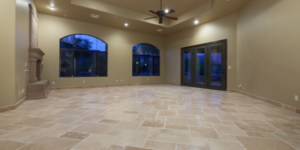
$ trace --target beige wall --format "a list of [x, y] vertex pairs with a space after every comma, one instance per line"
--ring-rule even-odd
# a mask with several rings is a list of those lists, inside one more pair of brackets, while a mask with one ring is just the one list
[[181, 66], [180, 57], [180, 52], [182, 47], [184, 47], [206, 43], [220, 40], [227, 39], [228, 41], [227, 54], [227, 64], [233, 68], [227, 72], [227, 89], [236, 89], [236, 82], [237, 76], [236, 72], [237, 64], [236, 65], [237, 60], [236, 56], [237, 20], [237, 14], [232, 14], [232, 15], [210, 22], [193, 28], [176, 33], [167, 37], [165, 42], [166, 48], [166, 79], [168, 83], [180, 84], [180, 64]]
[[[15, 74], [16, 72], [15, 79], [15, 102], [17, 102], [22, 99], [25, 98], [27, 91], [26, 92], [27, 86], [28, 81], [29, 83], [29, 72], [25, 72], [26, 69], [30, 70], [29, 65], [29, 36], [30, 38], [29, 31], [29, 18], [29, 4], [32, 4], [33, 8], [35, 9], [34, 3], [30, 0], [16, 0], [16, 23], [15, 36], [16, 34], [15, 41], [15, 52], [16, 50], [15, 57]], [[27, 66], [24, 66], [26, 62]], [[21, 91], [21, 94], [18, 93]]]
[[247, 3], [238, 14], [238, 84], [242, 84], [241, 90], [250, 93], [277, 101], [292, 106], [300, 108], [300, 101], [296, 102], [295, 99], [295, 95], [300, 96], [300, 51], [299, 47], [300, 39], [300, 21], [299, 17], [300, 11], [300, 0], [252, 0]]
[[1, 50], [0, 61], [0, 67], [1, 71], [0, 78], [0, 107], [5, 106], [11, 105], [15, 104], [15, 53], [15, 28], [16, 2], [15, 0], [1, 0], [0, 3], [0, 17], [1, 23], [0, 34], [1, 32], [0, 41]]
[[[42, 79], [47, 79], [51, 82], [51, 87], [64, 87], [87, 86], [107, 85], [149, 83], [165, 83], [164, 50], [164, 38], [162, 37], [150, 35], [119, 29], [98, 25], [77, 21], [42, 14], [38, 14], [39, 22], [39, 46], [46, 54], [42, 63]], [[108, 44], [108, 77], [91, 77], [69, 78], [59, 78], [59, 40], [63, 37], [72, 34], [78, 34], [76, 33], [88, 34], [100, 38]], [[161, 52], [161, 67], [160, 71], [161, 75], [158, 77], [153, 76], [149, 77], [132, 77], [132, 47], [140, 43], [148, 43], [157, 47]], [[120, 82], [121, 78], [124, 82]], [[87, 82], [84, 85], [83, 81]], [[149, 81], [145, 80], [149, 78]], [[119, 82], [115, 81], [119, 79]], [[56, 84], [52, 84], [53, 81]]]

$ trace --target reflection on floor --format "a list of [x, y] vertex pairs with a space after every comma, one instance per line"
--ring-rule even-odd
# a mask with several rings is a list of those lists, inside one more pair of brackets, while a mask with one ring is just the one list
[[47, 100], [37, 100], [27, 101], [16, 110], [0, 113], [0, 149], [11, 150], [81, 150], [143, 150], [150, 149], [173, 150], [294, 150], [300, 150], [300, 116], [265, 103], [237, 93], [218, 91], [196, 88], [165, 85], [145, 85], [143, 86], [122, 86], [102, 88], [53, 90]]

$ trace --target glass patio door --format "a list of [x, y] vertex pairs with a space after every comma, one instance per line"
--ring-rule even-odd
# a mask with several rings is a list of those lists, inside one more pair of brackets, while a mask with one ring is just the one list
[[181, 61], [182, 59], [182, 77], [181, 82], [182, 80], [182, 85], [189, 86], [204, 88], [220, 90], [226, 90], [226, 67], [227, 69], [226, 60], [226, 41], [222, 41], [218, 42], [210, 43], [192, 47], [182, 49], [182, 56]]

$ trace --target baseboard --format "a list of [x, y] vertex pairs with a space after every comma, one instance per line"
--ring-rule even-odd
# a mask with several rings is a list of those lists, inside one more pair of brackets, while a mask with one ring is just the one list
[[0, 112], [3, 112], [16, 109], [17, 108], [22, 104], [24, 103], [27, 97], [28, 96], [25, 97], [15, 104], [13, 105], [2, 107], [0, 107]]
[[295, 107], [284, 104], [270, 99], [259, 96], [249, 93], [237, 90], [227, 90], [231, 92], [236, 92], [242, 94], [256, 99], [267, 103], [277, 107], [279, 107], [288, 111], [293, 112], [299, 114], [300, 114], [300, 109]]
[[75, 89], [90, 88], [95, 88], [108, 87], [123, 86], [127, 86], [142, 85], [154, 85], [167, 84], [165, 83], [138, 83], [136, 84], [127, 84], [111, 85], [107, 85], [91, 86], [84, 86], [68, 87], [53, 87], [49, 89], [53, 90], [68, 89]]

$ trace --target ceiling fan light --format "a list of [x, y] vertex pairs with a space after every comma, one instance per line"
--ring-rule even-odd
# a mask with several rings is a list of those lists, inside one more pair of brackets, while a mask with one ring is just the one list
[[165, 9], [165, 13], [169, 13], [169, 9]]

